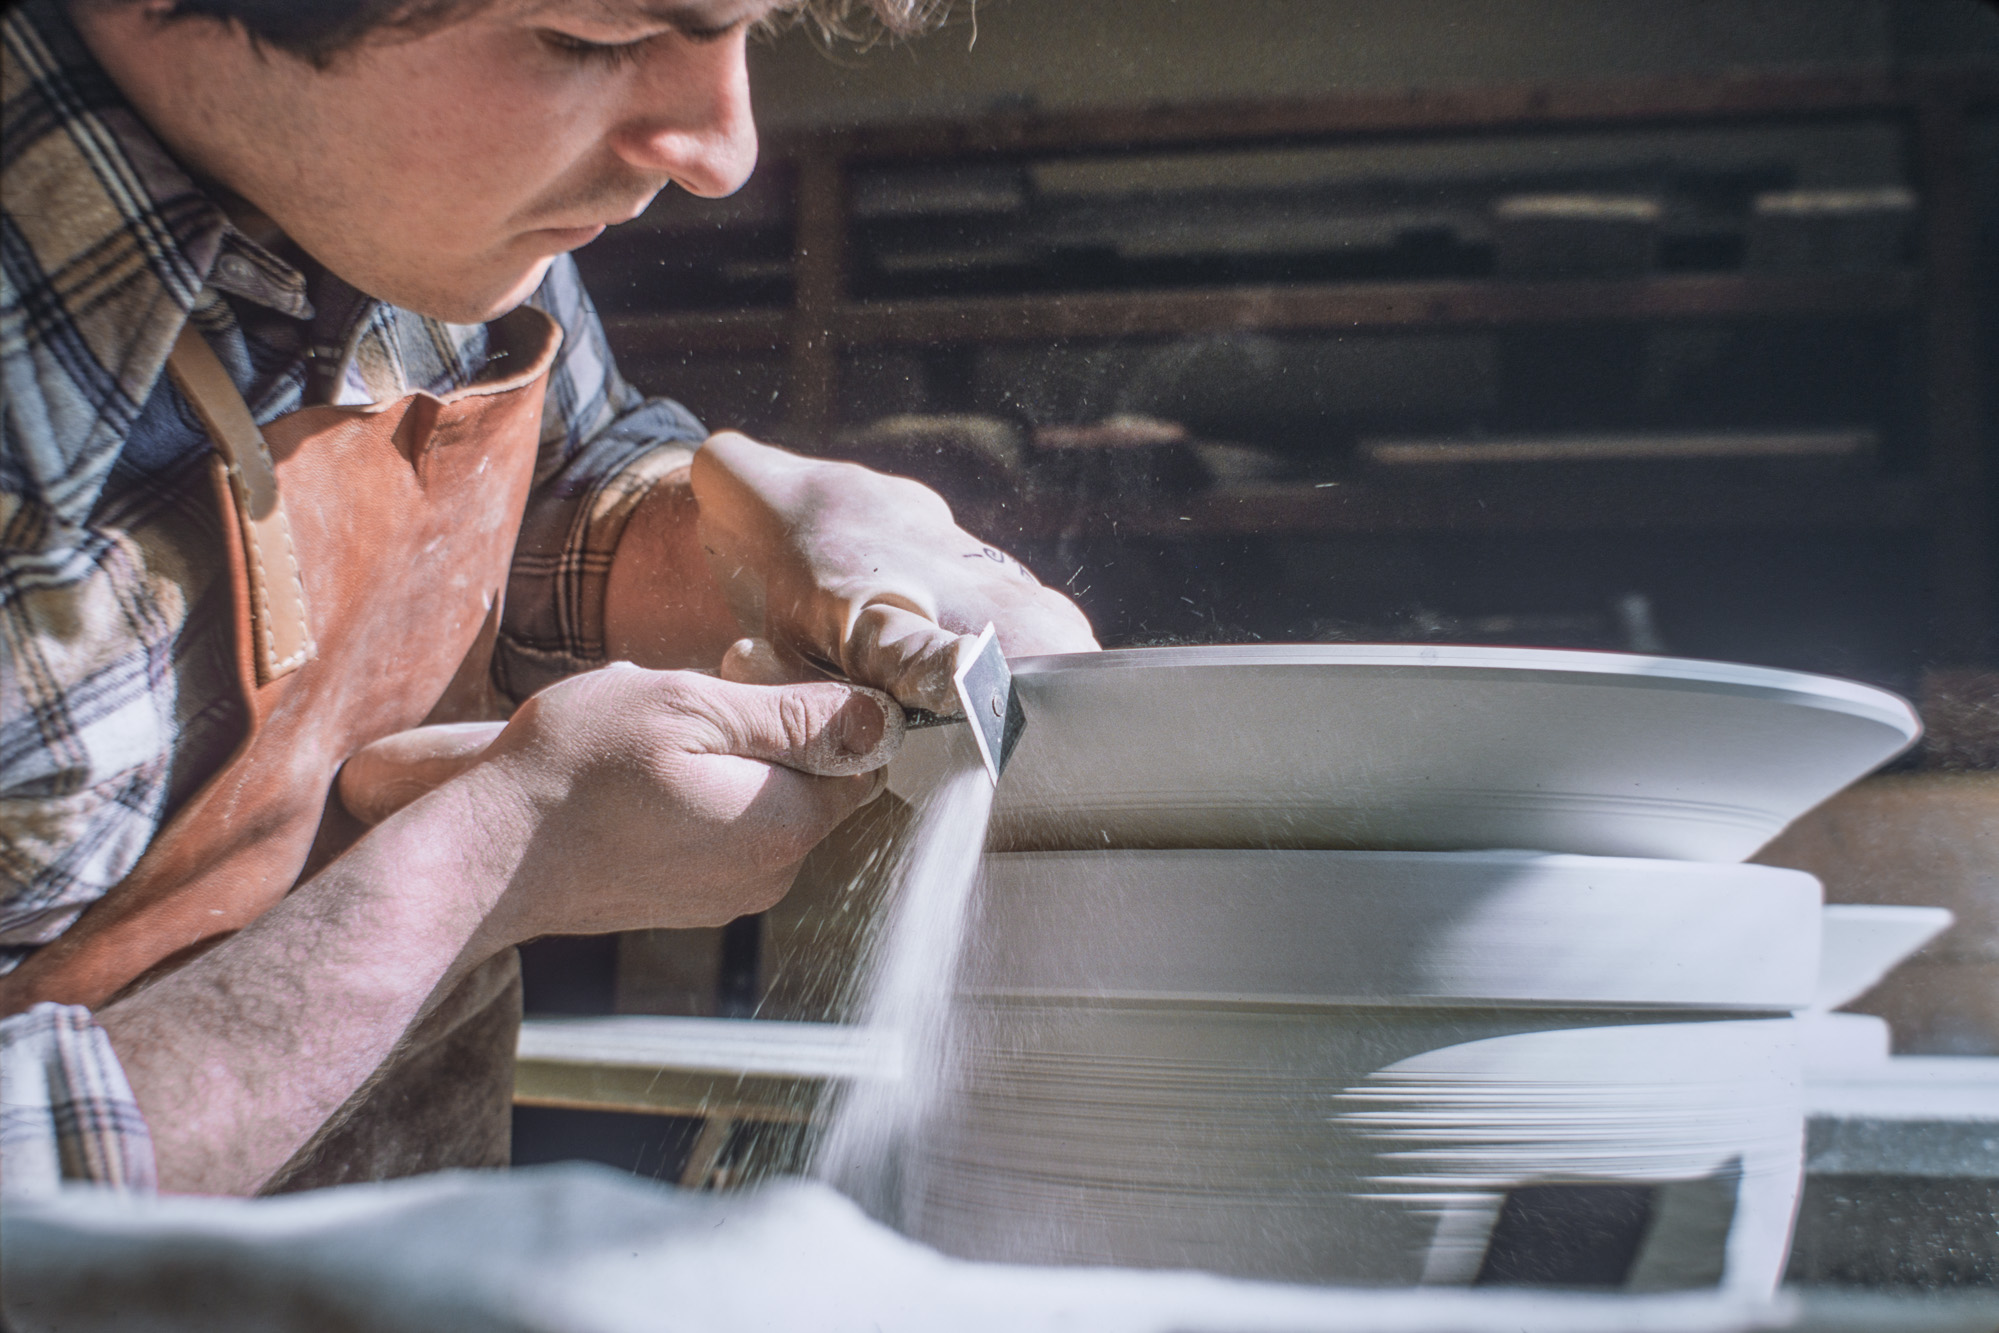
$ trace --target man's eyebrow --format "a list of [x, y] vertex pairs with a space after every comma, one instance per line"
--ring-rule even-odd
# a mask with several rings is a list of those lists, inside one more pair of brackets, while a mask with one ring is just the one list
[[643, 20], [680, 30], [698, 33], [721, 31], [747, 19], [753, 19], [785, 6], [766, 0], [597, 0], [593, 7], [606, 19], [617, 21]]

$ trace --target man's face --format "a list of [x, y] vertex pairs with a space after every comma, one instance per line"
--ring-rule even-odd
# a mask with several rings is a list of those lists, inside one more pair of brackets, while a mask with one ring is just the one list
[[745, 182], [757, 156], [745, 64], [745, 35], [779, 0], [502, 0], [422, 37], [377, 34], [321, 71], [286, 55], [259, 51], [235, 30], [200, 20], [170, 20], [154, 30], [171, 41], [200, 43], [178, 90], [133, 70], [119, 80], [176, 153], [246, 198], [331, 271], [372, 296], [453, 322], [480, 322], [514, 307], [535, 289], [552, 257], [587, 243], [605, 227], [633, 218], [670, 182], [701, 196], [727, 195]]

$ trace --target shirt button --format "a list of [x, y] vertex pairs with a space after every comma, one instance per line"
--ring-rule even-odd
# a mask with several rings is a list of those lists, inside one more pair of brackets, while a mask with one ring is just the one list
[[242, 257], [235, 255], [225, 255], [220, 260], [218, 266], [225, 277], [233, 281], [245, 283], [251, 282], [255, 276], [252, 266]]

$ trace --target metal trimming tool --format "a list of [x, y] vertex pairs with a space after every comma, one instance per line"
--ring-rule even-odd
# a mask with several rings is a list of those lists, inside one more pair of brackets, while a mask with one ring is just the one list
[[[1021, 737], [1027, 719], [1014, 687], [1012, 674], [996, 638], [995, 626], [988, 622], [969, 651], [962, 653], [953, 677], [954, 690], [990, 778], [996, 786]], [[913, 728], [958, 721], [914, 708], [908, 712], [908, 725]]]

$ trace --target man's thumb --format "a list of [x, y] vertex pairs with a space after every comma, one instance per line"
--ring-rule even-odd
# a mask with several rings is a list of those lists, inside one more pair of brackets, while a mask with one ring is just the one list
[[714, 703], [709, 716], [721, 731], [727, 752], [822, 777], [847, 777], [880, 769], [893, 758], [902, 741], [906, 723], [902, 708], [881, 690], [829, 681], [781, 685], [752, 685], [712, 679], [706, 683]]

